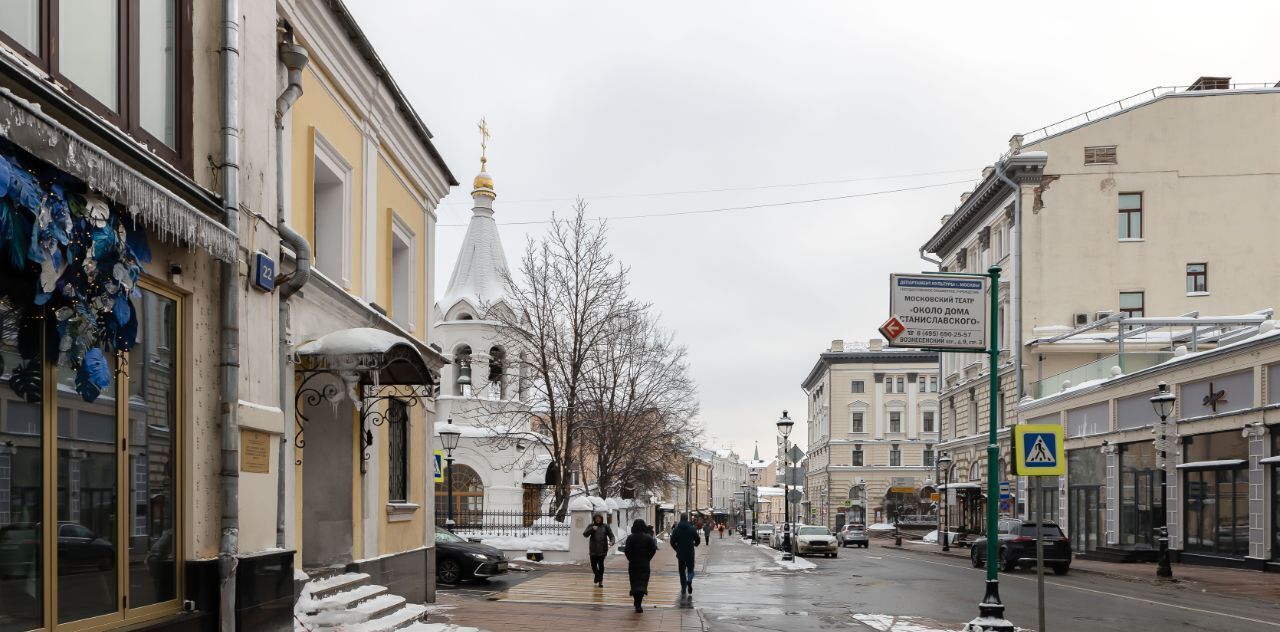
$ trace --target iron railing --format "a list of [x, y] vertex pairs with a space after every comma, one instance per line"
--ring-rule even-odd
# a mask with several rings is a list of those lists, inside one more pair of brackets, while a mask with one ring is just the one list
[[[458, 535], [486, 535], [508, 537], [526, 537], [540, 535], [568, 536], [570, 532], [569, 517], [565, 517], [564, 522], [556, 521], [554, 513], [514, 511], [469, 510], [455, 511], [453, 516], [454, 524], [451, 530]], [[445, 526], [446, 516], [442, 510], [436, 513], [437, 526]]]

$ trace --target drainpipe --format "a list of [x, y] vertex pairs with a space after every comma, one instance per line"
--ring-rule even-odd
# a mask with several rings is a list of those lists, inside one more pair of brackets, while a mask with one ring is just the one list
[[[220, 491], [222, 508], [219, 553], [220, 590], [219, 625], [222, 632], [232, 632], [236, 629], [235, 600], [239, 513], [238, 504], [239, 432], [237, 414], [239, 398], [239, 324], [240, 290], [238, 286], [239, 264], [239, 247], [237, 243], [235, 261], [221, 264], [220, 361], [221, 394], [220, 403], [221, 449]], [[220, 51], [222, 60], [222, 143], [221, 188], [225, 225], [239, 241], [239, 161], [240, 142], [239, 113], [240, 13], [238, 0], [223, 0], [223, 43]]]
[[[287, 32], [279, 48], [279, 57], [287, 70], [287, 85], [276, 101], [275, 127], [276, 161], [276, 196], [277, 224], [281, 240], [295, 252], [296, 272], [280, 286], [278, 300], [278, 326], [279, 338], [278, 359], [280, 402], [285, 428], [289, 427], [288, 422], [294, 415], [292, 394], [294, 381], [289, 361], [291, 347], [288, 334], [289, 326], [289, 310], [287, 301], [308, 282], [312, 263], [312, 249], [306, 238], [294, 230], [285, 222], [284, 187], [286, 181], [284, 175], [284, 115], [302, 94], [302, 71], [309, 61], [305, 48], [292, 43], [291, 34]], [[281, 436], [278, 459], [276, 547], [285, 548], [286, 489], [284, 473], [289, 466], [286, 433]]]
[[1023, 364], [1021, 355], [1022, 349], [1022, 338], [1021, 307], [1020, 303], [1022, 274], [1021, 249], [1021, 226], [1022, 194], [1020, 185], [1008, 177], [1005, 169], [1008, 162], [1002, 161], [996, 164], [995, 174], [1004, 183], [1012, 188], [1014, 192], [1013, 224], [1011, 239], [1011, 251], [1012, 275], [1009, 301], [1010, 309], [1010, 319], [1013, 331], [1011, 345], [1011, 355], [1015, 365], [1016, 392], [1015, 401], [1020, 402], [1024, 396]]

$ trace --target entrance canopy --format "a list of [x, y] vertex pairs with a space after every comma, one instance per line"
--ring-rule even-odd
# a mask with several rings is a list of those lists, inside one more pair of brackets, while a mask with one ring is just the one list
[[413, 385], [432, 386], [437, 383], [422, 356], [411, 342], [401, 336], [384, 330], [366, 327], [345, 329], [333, 332], [297, 347], [296, 352], [303, 370], [353, 372], [362, 385]]

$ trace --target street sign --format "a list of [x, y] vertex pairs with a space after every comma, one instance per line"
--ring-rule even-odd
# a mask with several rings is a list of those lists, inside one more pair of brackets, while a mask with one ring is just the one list
[[1017, 474], [1024, 476], [1059, 476], [1065, 474], [1065, 463], [1063, 451], [1063, 431], [1061, 425], [1051, 424], [1019, 425], [1014, 427], [1014, 433], [1016, 457], [1015, 462]]
[[791, 504], [795, 504], [800, 503], [803, 499], [803, 494], [798, 490], [789, 490], [787, 493], [787, 498]]
[[907, 329], [896, 317], [891, 316], [879, 329], [882, 334], [891, 343]]
[[440, 483], [444, 481], [443, 451], [438, 450], [434, 452], [434, 482]]
[[[890, 274], [890, 319], [881, 329], [891, 347], [911, 347], [981, 351], [987, 351], [990, 313], [989, 301], [987, 297], [990, 280], [984, 275]], [[904, 329], [895, 336], [887, 328], [896, 320]]]
[[911, 494], [915, 493], [915, 487], [891, 487], [888, 491], [891, 493], [900, 493]]
[[1010, 481], [1001, 481], [999, 485], [1000, 499], [1003, 500], [1009, 500], [1012, 498], [1011, 487]]

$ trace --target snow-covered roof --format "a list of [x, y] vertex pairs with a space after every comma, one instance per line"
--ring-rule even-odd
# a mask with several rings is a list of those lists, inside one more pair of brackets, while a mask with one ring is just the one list
[[493, 199], [482, 195], [474, 195], [475, 204], [465, 237], [448, 284], [437, 305], [445, 314], [462, 300], [477, 310], [482, 306], [489, 306], [500, 302], [505, 296], [504, 276], [508, 269], [506, 260], [491, 206]]
[[359, 327], [334, 331], [296, 347], [295, 354], [309, 368], [329, 368], [355, 372], [360, 375], [361, 380], [375, 384], [402, 385], [434, 385], [434, 379], [418, 346], [408, 338], [383, 329], [367, 327]]
[[396, 334], [384, 330], [368, 327], [344, 329], [330, 333], [301, 345], [296, 349], [299, 355], [315, 355], [334, 356], [385, 353], [397, 344], [413, 345], [410, 341]]
[[1222, 460], [1212, 460], [1184, 463], [1176, 466], [1177, 469], [1206, 469], [1224, 467], [1233, 467], [1245, 464], [1247, 461], [1244, 459], [1224, 459]]

